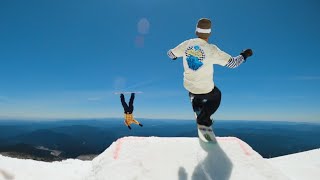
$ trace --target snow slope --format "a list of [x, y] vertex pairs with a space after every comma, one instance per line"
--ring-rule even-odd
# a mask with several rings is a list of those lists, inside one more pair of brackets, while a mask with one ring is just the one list
[[89, 180], [101, 180], [111, 178], [109, 179], [126, 180], [134, 179], [141, 180], [173, 179], [186, 180], [202, 180], [206, 179], [229, 180], [242, 180], [255, 179], [263, 180], [265, 179], [284, 180], [289, 179], [278, 170], [274, 168], [248, 145], [239, 139], [231, 137], [223, 138], [218, 138], [219, 144], [210, 144], [202, 143], [196, 138], [177, 138], [139, 137], [127, 137], [120, 139], [114, 143], [103, 153], [93, 160], [92, 172], [84, 179]]
[[[299, 179], [314, 179], [320, 176], [320, 171], [319, 163], [320, 151], [307, 152], [308, 155], [303, 155], [304, 153], [270, 159], [264, 159], [248, 145], [244, 142], [237, 138], [231, 137], [217, 137], [218, 144], [208, 144], [200, 142], [197, 138], [186, 138], [178, 137], [174, 138], [146, 137], [124, 137], [115, 142], [101, 154], [91, 161], [85, 161], [68, 159], [64, 161], [51, 163], [28, 160], [24, 160], [6, 157], [0, 155], [0, 180], [110, 180], [161, 180], [165, 179], [172, 180], [254, 180], [258, 179], [263, 180], [269, 179], [276, 180]], [[299, 167], [295, 164], [308, 165], [310, 166], [299, 171], [295, 170]]]
[[52, 163], [30, 160], [23, 160], [14, 158], [10, 158], [6, 157], [0, 155], [0, 180], [60, 180], [78, 180], [87, 175], [91, 169], [91, 161], [87, 161], [75, 160], [69, 159], [64, 161], [58, 162], [52, 162]]
[[318, 180], [320, 177], [320, 149], [314, 149], [316, 150], [307, 151], [299, 153], [269, 159], [269, 162], [275, 167], [276, 167], [286, 174], [293, 180], [299, 180], [303, 179], [312, 180]]

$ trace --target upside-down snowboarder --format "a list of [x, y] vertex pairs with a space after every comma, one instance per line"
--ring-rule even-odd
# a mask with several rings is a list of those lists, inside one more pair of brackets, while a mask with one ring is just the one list
[[211, 21], [206, 18], [202, 18], [197, 22], [196, 32], [197, 38], [186, 40], [174, 48], [169, 50], [167, 54], [172, 60], [176, 60], [179, 57], [183, 57], [184, 75], [184, 88], [189, 91], [189, 95], [191, 99], [193, 109], [196, 114], [197, 119], [199, 138], [205, 141], [214, 141], [215, 139], [214, 134], [211, 127], [212, 123], [211, 115], [218, 109], [221, 99], [221, 92], [215, 85], [213, 81], [213, 64], [224, 66], [231, 68], [236, 68], [250, 57], [253, 53], [251, 49], [247, 49], [241, 52], [239, 56], [233, 57], [219, 49], [216, 45], [207, 43], [211, 34]]
[[120, 95], [121, 102], [124, 110], [124, 117], [125, 121], [124, 122], [126, 126], [130, 129], [131, 129], [130, 125], [133, 123], [138, 125], [142, 127], [143, 125], [136, 120], [134, 118], [132, 113], [133, 113], [134, 108], [133, 104], [135, 96], [135, 93], [131, 93], [131, 96], [129, 102], [129, 107], [125, 101], [125, 98], [123, 94]]

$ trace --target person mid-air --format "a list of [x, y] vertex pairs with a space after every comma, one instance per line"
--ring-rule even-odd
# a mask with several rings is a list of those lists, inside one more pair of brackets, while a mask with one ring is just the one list
[[125, 101], [125, 98], [123, 94], [120, 95], [121, 102], [124, 110], [124, 117], [125, 121], [124, 122], [126, 126], [130, 129], [131, 129], [130, 125], [133, 123], [138, 125], [142, 127], [143, 125], [136, 120], [134, 118], [132, 113], [133, 113], [134, 108], [133, 104], [135, 96], [135, 93], [131, 93], [131, 96], [129, 102], [129, 107], [128, 105]]

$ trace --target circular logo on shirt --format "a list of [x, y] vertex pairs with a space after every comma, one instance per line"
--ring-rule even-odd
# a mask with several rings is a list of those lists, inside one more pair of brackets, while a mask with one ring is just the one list
[[199, 69], [203, 64], [203, 61], [205, 57], [205, 54], [203, 50], [197, 45], [196, 46], [192, 46], [188, 47], [186, 51], [185, 50], [186, 59], [188, 63], [189, 68], [195, 71]]

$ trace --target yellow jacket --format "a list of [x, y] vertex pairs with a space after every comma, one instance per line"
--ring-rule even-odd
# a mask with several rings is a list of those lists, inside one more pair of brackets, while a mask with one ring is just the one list
[[129, 114], [124, 114], [124, 117], [125, 121], [124, 122], [126, 126], [130, 126], [132, 123], [137, 124], [139, 125], [140, 123], [138, 121], [134, 119], [133, 114], [131, 114], [127, 113]]

